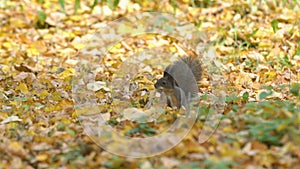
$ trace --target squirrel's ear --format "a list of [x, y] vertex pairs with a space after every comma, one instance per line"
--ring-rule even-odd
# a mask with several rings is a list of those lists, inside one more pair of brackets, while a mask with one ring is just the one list
[[168, 72], [164, 71], [164, 78], [166, 76], [170, 76], [170, 74]]
[[178, 86], [177, 82], [176, 81], [173, 77], [173, 76], [169, 74], [169, 73], [165, 71], [164, 73], [164, 77], [166, 77], [168, 81], [168, 83], [169, 81], [172, 87], [177, 86]]
[[177, 80], [174, 80], [173, 85], [174, 86], [179, 86], [176, 81]]

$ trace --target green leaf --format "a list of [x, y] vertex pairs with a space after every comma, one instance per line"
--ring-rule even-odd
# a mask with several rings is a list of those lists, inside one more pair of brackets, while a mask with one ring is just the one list
[[71, 150], [63, 154], [63, 158], [64, 157], [66, 161], [71, 162], [69, 161], [73, 161], [77, 159], [84, 159], [82, 155], [81, 151], [79, 147], [77, 147], [73, 150]]
[[120, 0], [115, 0], [113, 4], [114, 8], [115, 9], [118, 5]]
[[64, 6], [65, 2], [64, 0], [59, 0], [59, 2], [60, 6], [63, 11], [64, 13], [65, 11], [65, 4]]
[[75, 10], [75, 14], [77, 14], [77, 12], [80, 7], [80, 0], [75, 0], [75, 4], [74, 8]]
[[41, 24], [44, 25], [46, 18], [46, 14], [42, 11], [38, 11], [38, 18]]
[[237, 163], [233, 161], [223, 160], [219, 161], [219, 162], [211, 160], [205, 160], [204, 163], [208, 166], [205, 168], [212, 169], [230, 169], [234, 167], [232, 166], [236, 166], [238, 165]]
[[70, 134], [71, 137], [75, 137], [75, 133], [76, 135], [75, 131], [69, 128], [66, 128], [66, 132], [69, 134]]
[[300, 55], [300, 40], [298, 43], [298, 46], [296, 50], [296, 55]]
[[231, 95], [226, 97], [225, 100], [227, 103], [234, 102], [238, 101], [239, 99], [239, 97], [234, 94]]
[[27, 98], [25, 97], [15, 97], [14, 100], [18, 102], [22, 102], [27, 101]]
[[118, 124], [118, 122], [116, 118], [112, 119], [111, 119], [107, 121], [107, 124], [113, 126]]
[[249, 97], [249, 93], [247, 92], [245, 92], [242, 97], [244, 101], [248, 101]]
[[111, 159], [103, 164], [104, 166], [110, 168], [114, 169], [121, 168], [121, 167], [125, 162], [125, 160], [115, 155], [113, 155]]
[[272, 91], [268, 92], [261, 92], [259, 95], [260, 100], [262, 100], [271, 95], [272, 93]]
[[130, 136], [130, 135], [138, 132], [141, 130], [138, 128], [134, 128], [129, 130], [125, 133], [126, 136]]
[[172, 26], [166, 25], [164, 26], [164, 30], [165, 30], [170, 33], [173, 33], [174, 29]]
[[68, 125], [66, 123], [62, 122], [60, 122], [57, 126], [57, 130], [59, 131], [63, 131], [63, 129]]
[[91, 11], [93, 11], [93, 10], [98, 3], [98, 0], [94, 0], [93, 4], [91, 8]]
[[202, 21], [199, 21], [195, 23], [195, 26], [198, 28], [200, 28], [202, 23]]
[[143, 133], [146, 134], [147, 136], [151, 136], [157, 133], [158, 132], [154, 129], [149, 127], [145, 129], [144, 128]]
[[258, 28], [256, 29], [249, 35], [248, 34], [248, 38], [252, 37], [256, 34], [259, 29]]
[[232, 107], [232, 111], [237, 112], [238, 112], [239, 106], [237, 105], [233, 105]]
[[107, 0], [108, 5], [111, 10], [115, 10], [115, 9], [118, 5], [119, 4], [119, 0]]
[[287, 55], [286, 54], [283, 58], [279, 57], [277, 59], [282, 66], [286, 66], [289, 67], [293, 66], [289, 59]]
[[171, 0], [171, 4], [174, 10], [174, 14], [176, 14], [176, 10], [178, 6], [175, 1], [176, 0]]
[[276, 19], [271, 22], [271, 23], [274, 33], [276, 33], [278, 29], [278, 22], [279, 24], [278, 19], [277, 21]]
[[295, 96], [299, 96], [300, 84], [296, 84], [292, 85], [292, 86], [290, 90], [291, 93]]
[[30, 108], [30, 106], [26, 104], [27, 105], [23, 105], [23, 107], [24, 111], [28, 111]]
[[179, 167], [178, 165], [179, 169], [200, 169], [199, 165], [200, 167], [200, 162], [188, 162], [190, 163], [186, 163], [180, 164]]

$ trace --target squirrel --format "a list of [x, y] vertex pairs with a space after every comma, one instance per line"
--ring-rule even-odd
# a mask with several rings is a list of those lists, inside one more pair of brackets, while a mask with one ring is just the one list
[[198, 93], [198, 88], [197, 81], [201, 80], [202, 72], [202, 67], [200, 61], [194, 57], [188, 56], [181, 58], [176, 61], [165, 68], [163, 77], [157, 80], [157, 81], [154, 85], [157, 90], [161, 91], [166, 95], [167, 99], [167, 106], [174, 108], [181, 108], [182, 105], [186, 108], [187, 104], [190, 100], [192, 98], [196, 97]]

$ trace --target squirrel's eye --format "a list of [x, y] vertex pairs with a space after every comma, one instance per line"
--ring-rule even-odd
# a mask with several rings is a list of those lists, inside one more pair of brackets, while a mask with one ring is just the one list
[[167, 85], [167, 84], [166, 80], [163, 80], [162, 83], [163, 85]]

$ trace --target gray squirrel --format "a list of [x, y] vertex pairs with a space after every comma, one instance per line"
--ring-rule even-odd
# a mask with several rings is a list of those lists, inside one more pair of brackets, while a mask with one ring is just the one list
[[197, 96], [198, 92], [198, 87], [197, 83], [201, 78], [202, 73], [202, 69], [200, 61], [195, 57], [186, 56], [186, 57], [181, 58], [171, 64], [164, 70], [164, 74], [162, 78], [158, 79], [156, 83], [154, 84], [155, 88], [162, 92], [166, 95], [167, 99], [167, 106], [174, 108], [181, 108], [181, 106], [187, 107], [187, 103], [189, 103], [191, 99]]

